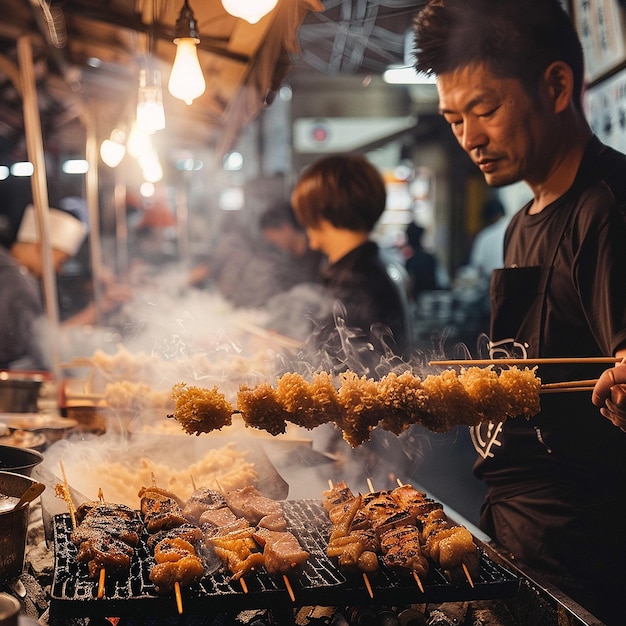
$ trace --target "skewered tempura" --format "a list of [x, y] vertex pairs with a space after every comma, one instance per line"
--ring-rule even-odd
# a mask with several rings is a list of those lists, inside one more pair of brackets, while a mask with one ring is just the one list
[[[483, 368], [475, 367], [461, 368], [460, 374], [452, 369], [428, 376], [423, 380], [409, 372], [388, 374], [378, 381], [350, 372], [340, 374], [338, 390], [334, 388], [329, 374], [316, 374], [309, 383], [302, 375], [291, 373], [280, 376], [275, 387], [266, 382], [255, 386], [242, 385], [237, 395], [237, 408], [247, 426], [265, 430], [274, 435], [285, 433], [287, 421], [309, 429], [329, 421], [341, 429], [345, 440], [354, 448], [369, 439], [372, 429], [378, 427], [399, 434], [412, 424], [419, 424], [434, 432], [444, 432], [456, 425], [475, 425], [486, 420], [499, 421], [520, 416], [529, 418], [539, 413], [541, 380], [536, 376], [536, 368], [520, 368], [512, 366], [499, 372], [491, 367]], [[184, 385], [176, 385], [173, 392], [178, 404], [173, 416], [188, 433], [208, 432], [225, 425], [228, 406], [215, 388], [204, 395], [202, 410], [178, 410], [193, 404], [197, 388], [185, 389]]]
[[223, 394], [219, 393], [216, 387], [206, 389], [193, 386], [188, 387], [181, 382], [173, 386], [171, 394], [175, 402], [175, 408], [172, 416], [179, 421], [188, 434], [198, 434], [213, 431], [232, 424], [232, 418], [233, 408]]

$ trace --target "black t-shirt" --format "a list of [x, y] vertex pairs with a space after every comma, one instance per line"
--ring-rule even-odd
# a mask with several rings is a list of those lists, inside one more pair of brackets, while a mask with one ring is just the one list
[[[545, 267], [550, 264], [551, 251], [558, 244], [545, 294], [539, 345], [526, 345], [529, 357], [608, 356], [626, 344], [626, 156], [602, 146], [595, 138], [588, 148], [572, 190], [536, 215], [528, 215], [528, 205], [513, 217], [505, 238], [505, 268]], [[509, 419], [500, 424], [483, 424], [472, 433], [480, 457], [475, 468], [477, 475], [485, 479], [489, 484], [514, 489], [525, 481], [548, 482], [555, 479], [597, 481], [607, 486], [626, 478], [626, 436], [600, 415], [591, 402], [591, 393], [543, 394], [541, 414], [530, 419]], [[598, 376], [604, 366], [560, 366], [541, 367], [538, 372], [542, 381], [586, 379]], [[526, 346], [525, 336], [515, 338], [519, 346]]]

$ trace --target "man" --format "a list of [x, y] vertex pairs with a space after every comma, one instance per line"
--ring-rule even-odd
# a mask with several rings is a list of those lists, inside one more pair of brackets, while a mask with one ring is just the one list
[[[532, 200], [513, 217], [505, 238], [504, 268], [495, 271], [492, 280], [491, 350], [493, 356], [542, 357], [626, 356], [626, 157], [598, 142], [586, 121], [581, 103], [584, 74], [583, 52], [575, 28], [558, 0], [432, 0], [416, 18], [416, 70], [436, 75], [440, 111], [459, 142], [483, 174], [487, 183], [495, 188], [524, 180], [532, 192]], [[532, 420], [512, 419], [500, 424], [483, 424], [471, 434], [479, 455], [474, 472], [486, 481], [488, 493], [480, 525], [495, 541], [610, 625], [623, 623], [622, 598], [626, 580], [623, 556], [626, 552], [626, 435], [598, 413], [588, 393], [542, 395], [542, 412]], [[598, 367], [577, 364], [538, 369], [543, 381], [593, 378], [603, 372]]]
[[258, 233], [253, 235], [246, 232], [243, 224], [235, 224], [222, 234], [207, 260], [193, 269], [190, 284], [200, 287], [204, 282], [214, 285], [225, 298], [238, 308], [264, 308], [271, 299], [292, 289], [298, 284], [319, 282], [319, 268], [321, 257], [309, 249], [305, 232], [298, 226], [289, 203], [280, 203], [265, 210], [259, 218]]
[[[42, 275], [43, 264], [34, 208], [30, 204], [26, 209], [20, 223], [16, 241], [12, 243], [10, 250], [0, 247], [0, 339], [0, 369], [48, 369], [50, 365], [44, 330], [44, 311], [38, 282]], [[68, 213], [55, 209], [49, 211], [51, 252], [55, 271], [59, 271], [63, 263], [77, 252], [87, 233], [87, 225]]]

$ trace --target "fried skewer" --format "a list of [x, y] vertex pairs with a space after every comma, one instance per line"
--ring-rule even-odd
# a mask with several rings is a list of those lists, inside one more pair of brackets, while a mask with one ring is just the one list
[[237, 407], [224, 406], [223, 395], [215, 389], [186, 388], [182, 383], [174, 386], [171, 396], [177, 400], [176, 408], [171, 416], [176, 419], [187, 433], [204, 433], [219, 429], [225, 425], [223, 414], [238, 410], [247, 426], [265, 431], [275, 435], [286, 432], [288, 422], [310, 429], [325, 423], [332, 423], [342, 431], [343, 438], [354, 448], [368, 440], [376, 427], [399, 435], [413, 424], [420, 424], [434, 432], [446, 432], [456, 425], [472, 426], [488, 420], [497, 421], [522, 416], [528, 419], [540, 412], [541, 381], [536, 375], [536, 367], [520, 369], [515, 365], [497, 372], [493, 367], [479, 368], [469, 359], [459, 374], [453, 369], [429, 375], [423, 380], [409, 371], [398, 374], [391, 372], [377, 381], [348, 371], [339, 375], [339, 388], [328, 373], [316, 373], [310, 381], [295, 373], [287, 373], [277, 379], [276, 386], [266, 382], [253, 386], [241, 385], [237, 395]]
[[[61, 460], [59, 463], [62, 475], [63, 481], [61, 492], [62, 497], [64, 498], [67, 504], [70, 516], [72, 527], [74, 529], [76, 528], [76, 524], [75, 509], [74, 504], [72, 499], [63, 461]], [[58, 488], [57, 491], [58, 494]]]

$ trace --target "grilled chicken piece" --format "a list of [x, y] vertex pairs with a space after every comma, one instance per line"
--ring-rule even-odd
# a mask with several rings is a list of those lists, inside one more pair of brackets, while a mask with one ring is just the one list
[[147, 545], [150, 551], [153, 553], [158, 543], [166, 539], [180, 538], [192, 544], [194, 544], [202, 539], [202, 530], [197, 526], [192, 524], [186, 523], [170, 529], [159, 531], [149, 536], [147, 540]]
[[338, 559], [339, 565], [344, 569], [354, 571], [362, 571], [368, 573], [374, 573], [379, 570], [379, 565], [377, 553], [381, 547], [374, 531], [367, 529], [365, 530], [356, 530], [344, 539], [351, 540], [344, 545]]
[[264, 556], [258, 549], [256, 544], [252, 537], [254, 528], [241, 518], [248, 525], [239, 527], [232, 524], [227, 533], [224, 529], [218, 529], [205, 535], [204, 543], [221, 560], [232, 576], [236, 580], [250, 572], [260, 569], [264, 564]]
[[274, 513], [278, 513], [282, 514], [282, 508], [279, 502], [266, 497], [259, 492], [254, 486], [248, 486], [228, 492], [225, 496], [229, 507], [235, 515], [243, 517], [248, 520], [251, 524], [256, 525], [264, 517]]
[[428, 562], [422, 551], [420, 530], [415, 526], [406, 526], [404, 527], [392, 529], [381, 536], [381, 550], [383, 553], [382, 561], [388, 567], [402, 569], [415, 572], [421, 576], [426, 576], [428, 572], [429, 566]]
[[456, 568], [462, 567], [464, 563], [472, 575], [478, 575], [479, 559], [479, 554], [478, 549], [473, 540], [471, 533], [465, 527], [457, 527], [455, 532], [439, 541], [439, 563], [443, 570], [452, 572]]
[[270, 514], [265, 516], [259, 521], [258, 526], [260, 528], [264, 528], [272, 531], [283, 532], [287, 530], [287, 522], [282, 511], [282, 510]]
[[89, 576], [91, 578], [97, 578], [101, 569], [105, 569], [107, 575], [116, 575], [128, 571], [130, 567], [132, 557], [134, 553], [133, 547], [116, 538], [102, 534], [98, 534], [87, 541], [83, 541], [80, 545], [76, 559], [80, 563], [87, 563]]
[[[198, 522], [200, 526], [206, 526], [204, 525], [219, 527], [225, 526], [234, 522], [239, 519], [243, 519], [244, 518], [239, 518], [227, 507], [223, 507], [221, 508], [206, 510], [200, 515]], [[247, 519], [245, 524], [248, 524]]]
[[353, 507], [355, 503], [355, 498], [359, 497], [359, 507], [361, 499], [360, 501], [361, 495], [337, 504], [328, 510], [328, 515], [331, 522], [334, 525], [338, 524], [341, 520], [347, 511]]
[[322, 504], [328, 513], [337, 506], [352, 500], [355, 496], [345, 482], [344, 480], [332, 486], [330, 490], [323, 491], [322, 496]]
[[204, 573], [204, 567], [192, 544], [178, 537], [164, 539], [155, 546], [154, 556], [157, 563], [150, 571], [149, 578], [155, 585], [157, 593], [164, 594], [171, 592], [177, 582], [182, 586], [187, 586], [200, 580]]
[[454, 524], [433, 510], [425, 522], [422, 533], [422, 540], [424, 544], [424, 552], [444, 570], [452, 580], [467, 580], [468, 572], [472, 579], [479, 575], [479, 569], [480, 553], [469, 530], [463, 526]]
[[76, 510], [75, 515], [76, 523], [80, 525], [86, 516], [96, 513], [101, 518], [110, 517], [128, 520], [136, 520], [136, 516], [134, 510], [130, 507], [123, 504], [107, 503], [99, 501], [91, 501], [82, 503]]
[[178, 498], [171, 497], [161, 490], [149, 488], [140, 490], [141, 498], [140, 510], [143, 515], [146, 528], [149, 533], [154, 533], [159, 531], [173, 528], [190, 522], [184, 517]]
[[211, 511], [224, 508], [228, 505], [223, 494], [216, 490], [208, 488], [199, 488], [192, 493], [182, 510], [183, 516], [194, 523], [198, 524], [201, 516], [205, 511]]
[[296, 536], [287, 531], [275, 531], [259, 527], [253, 534], [253, 539], [263, 548], [264, 565], [267, 572], [273, 576], [299, 574], [310, 556], [308, 552], [302, 549]]
[[95, 514], [86, 516], [71, 534], [71, 540], [75, 545], [80, 546], [83, 542], [92, 540], [99, 535], [106, 535], [123, 542], [135, 548], [139, 543], [139, 535], [140, 525], [138, 521], [131, 521], [115, 518], [101, 518]]
[[72, 533], [71, 541], [78, 546], [77, 561], [81, 563], [87, 563], [89, 577], [97, 578], [103, 567], [109, 575], [116, 575], [129, 570], [135, 547], [139, 544], [139, 531], [142, 526], [132, 510], [124, 505], [104, 504], [100, 502], [89, 502], [79, 507], [81, 521]]

